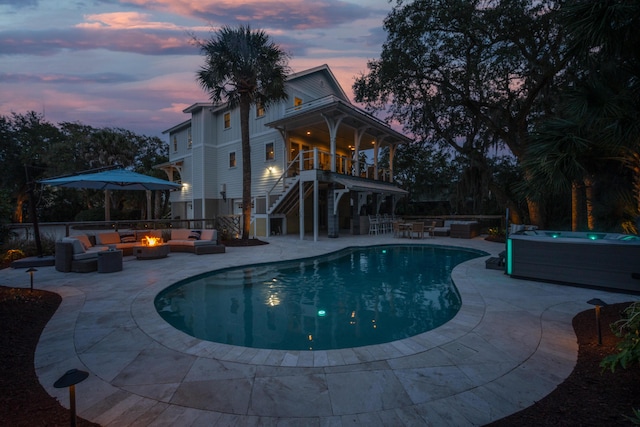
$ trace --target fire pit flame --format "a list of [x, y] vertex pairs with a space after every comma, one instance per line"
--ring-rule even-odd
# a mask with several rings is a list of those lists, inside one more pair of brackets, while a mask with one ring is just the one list
[[162, 243], [162, 239], [157, 237], [149, 236], [145, 236], [145, 237], [143, 240], [143, 244], [147, 246], [154, 246], [158, 245]]

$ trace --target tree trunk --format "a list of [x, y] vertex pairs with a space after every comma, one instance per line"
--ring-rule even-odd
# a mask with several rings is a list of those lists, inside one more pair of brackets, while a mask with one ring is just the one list
[[249, 124], [250, 102], [247, 95], [242, 94], [240, 100], [240, 117], [242, 148], [242, 190], [242, 203], [243, 223], [242, 240], [249, 240], [251, 220], [251, 157], [250, 159], [251, 150], [249, 132]]
[[500, 186], [496, 185], [494, 181], [490, 177], [488, 187], [489, 189], [500, 204], [505, 206], [505, 207], [509, 208], [509, 222], [513, 224], [522, 224], [522, 216], [520, 210], [518, 206], [504, 191]]
[[534, 201], [527, 197], [527, 202], [529, 214], [529, 219], [531, 224], [536, 226], [541, 229], [545, 228], [544, 227], [544, 222], [542, 216], [540, 205], [538, 202]]
[[111, 199], [110, 194], [111, 196], [110, 190], [104, 190], [104, 201], [105, 213], [104, 220], [106, 221], [110, 221], [111, 203]]
[[588, 231], [593, 231], [595, 228], [595, 218], [593, 212], [595, 193], [593, 186], [593, 181], [590, 176], [586, 176], [583, 181], [584, 182], [585, 194], [586, 210]]
[[571, 215], [572, 231], [578, 231], [580, 227], [579, 220], [580, 214], [579, 216], [580, 208], [580, 188], [577, 182], [573, 180], [571, 188]]
[[[528, 205], [529, 220], [530, 224], [534, 225], [541, 229], [544, 229], [544, 223], [540, 203], [534, 200], [529, 197], [526, 197], [527, 207]], [[523, 171], [526, 182], [527, 181], [531, 186], [530, 172], [526, 170]], [[520, 156], [521, 161], [524, 156]]]
[[16, 207], [14, 213], [14, 221], [18, 223], [23, 223], [24, 221], [24, 204], [26, 200], [27, 196], [25, 193], [21, 193], [17, 195], [16, 203]]
[[153, 219], [160, 219], [161, 211], [161, 203], [162, 191], [160, 190], [156, 190], [154, 196], [154, 208]]

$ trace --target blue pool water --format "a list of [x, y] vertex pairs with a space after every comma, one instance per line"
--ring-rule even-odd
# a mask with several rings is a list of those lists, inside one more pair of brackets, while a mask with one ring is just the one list
[[179, 330], [203, 340], [248, 347], [287, 350], [322, 350], [355, 347], [399, 340], [436, 328], [453, 318], [461, 306], [460, 296], [449, 275], [457, 264], [486, 254], [466, 249], [431, 246], [375, 246], [364, 248], [351, 248], [318, 258], [247, 266], [211, 272], [181, 281], [161, 292], [155, 299], [155, 306], [162, 318]]

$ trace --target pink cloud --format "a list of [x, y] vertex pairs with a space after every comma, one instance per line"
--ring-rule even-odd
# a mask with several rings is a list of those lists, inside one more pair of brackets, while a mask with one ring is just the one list
[[160, 11], [203, 20], [210, 22], [220, 22], [232, 24], [239, 22], [259, 22], [261, 26], [274, 28], [297, 29], [327, 28], [338, 24], [365, 18], [373, 12], [369, 8], [339, 0], [318, 0], [314, 1], [304, 0], [203, 0], [199, 1], [183, 0], [127, 0], [123, 3]]

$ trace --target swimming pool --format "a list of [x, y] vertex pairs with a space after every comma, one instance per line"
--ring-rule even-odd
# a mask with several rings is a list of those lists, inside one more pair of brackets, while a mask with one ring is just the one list
[[199, 339], [239, 346], [285, 350], [324, 350], [363, 346], [399, 340], [436, 328], [453, 318], [461, 306], [461, 299], [450, 277], [452, 269], [460, 263], [486, 254], [476, 250], [435, 246], [392, 245], [361, 248], [350, 248], [316, 258], [246, 266], [210, 272], [181, 281], [162, 291], [155, 297], [155, 307], [162, 318], [176, 328]]

